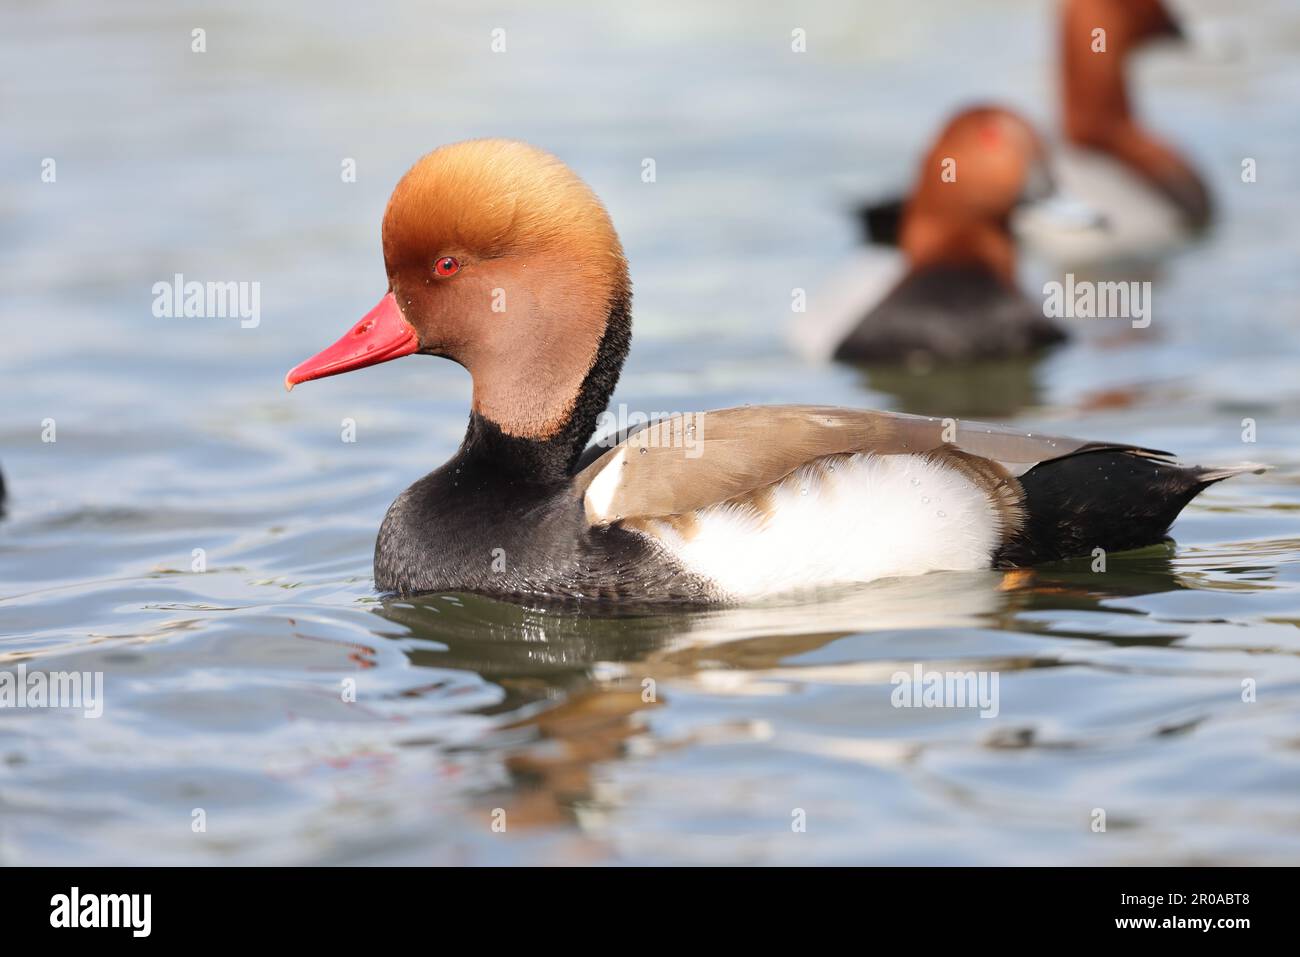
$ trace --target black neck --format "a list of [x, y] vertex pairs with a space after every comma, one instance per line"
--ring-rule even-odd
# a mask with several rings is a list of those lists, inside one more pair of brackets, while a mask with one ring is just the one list
[[528, 482], [546, 483], [567, 481], [595, 428], [598, 417], [606, 408], [617, 382], [630, 345], [631, 329], [631, 290], [626, 284], [616, 292], [610, 307], [607, 323], [592, 366], [584, 378], [572, 410], [559, 430], [548, 439], [540, 440], [508, 435], [495, 423], [473, 411], [458, 457], [471, 458], [501, 472], [508, 473]]

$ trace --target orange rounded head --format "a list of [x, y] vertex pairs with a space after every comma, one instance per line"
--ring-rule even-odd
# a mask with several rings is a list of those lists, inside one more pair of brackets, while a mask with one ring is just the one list
[[606, 334], [612, 310], [626, 311], [631, 289], [621, 245], [607, 212], [590, 188], [556, 157], [520, 141], [483, 139], [443, 146], [420, 159], [396, 185], [385, 214], [381, 236], [389, 290], [377, 306], [332, 346], [288, 372], [286, 387], [419, 352], [450, 358], [470, 371], [474, 385], [473, 409], [511, 435], [544, 440], [563, 427]]
[[1053, 190], [1046, 146], [1031, 124], [1015, 113], [995, 106], [978, 106], [961, 111], [946, 125], [927, 154], [904, 213], [900, 245], [914, 268], [940, 262], [983, 261], [1009, 282], [1014, 271], [1014, 251], [1009, 222], [1013, 210], [1022, 203], [1046, 198]]

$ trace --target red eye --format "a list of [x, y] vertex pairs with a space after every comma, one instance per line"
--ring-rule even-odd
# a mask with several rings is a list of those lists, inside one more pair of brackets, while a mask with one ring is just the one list
[[460, 265], [457, 259], [453, 257], [442, 257], [435, 262], [434, 268], [435, 272], [438, 276], [445, 277], [453, 275], [459, 270]]

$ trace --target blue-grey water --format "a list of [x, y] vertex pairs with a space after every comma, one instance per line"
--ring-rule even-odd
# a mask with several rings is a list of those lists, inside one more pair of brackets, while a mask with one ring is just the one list
[[[1141, 112], [1204, 169], [1222, 213], [1213, 234], [1160, 268], [1149, 330], [1081, 321], [1075, 342], [1039, 363], [978, 376], [862, 374], [794, 359], [783, 338], [794, 287], [815, 291], [853, 246], [848, 202], [900, 183], [944, 115], [970, 99], [1001, 99], [1054, 127], [1051, 4], [1034, 0], [612, 5], [590, 2], [165, 5], [133, 1], [0, 5], [0, 316], [0, 460], [12, 498], [0, 528], [0, 668], [104, 674], [103, 716], [56, 709], [0, 709], [0, 863], [1294, 863], [1300, 859], [1300, 93], [1300, 11], [1289, 1], [1180, 3], [1209, 40], [1191, 51], [1155, 50], [1134, 68]], [[413, 159], [439, 144], [479, 134], [521, 137], [559, 153], [605, 198], [633, 265], [635, 348], [614, 400], [648, 412], [801, 401], [974, 415], [1173, 450], [1191, 461], [1275, 466], [1210, 489], [1175, 524], [1176, 545], [1019, 573], [939, 574], [767, 606], [609, 619], [445, 594], [398, 602], [374, 594], [370, 565], [374, 533], [391, 498], [454, 451], [466, 421], [469, 378], [452, 364], [416, 357], [284, 393], [283, 372], [336, 337], [384, 292], [378, 230], [387, 193]], [[260, 284], [260, 322], [155, 317], [153, 286], [175, 276]], [[892, 675], [916, 666], [997, 675], [999, 712], [892, 707]], [[793, 29], [806, 30], [807, 53], [791, 52]], [[1256, 160], [1257, 181], [1241, 182], [1242, 159]]]

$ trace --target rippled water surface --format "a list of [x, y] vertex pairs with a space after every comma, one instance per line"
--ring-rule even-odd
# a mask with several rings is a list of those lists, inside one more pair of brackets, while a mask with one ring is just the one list
[[[1300, 859], [1300, 356], [1300, 110], [1300, 17], [1292, 3], [1184, 3], [1212, 41], [1192, 54], [1155, 50], [1135, 71], [1143, 111], [1206, 170], [1223, 214], [1213, 235], [1160, 270], [1151, 328], [1140, 334], [1100, 323], [1039, 364], [961, 374], [862, 374], [797, 361], [782, 339], [794, 286], [815, 290], [852, 248], [845, 203], [898, 183], [942, 116], [971, 97], [1003, 98], [1051, 126], [1050, 3], [890, 3], [658, 4], [636, 13], [593, 2], [467, 6], [396, 4], [5, 4], [0, 41], [5, 136], [0, 144], [0, 457], [12, 499], [0, 529], [0, 666], [105, 673], [103, 717], [53, 710], [0, 710], [0, 862], [807, 863], [1294, 863]], [[1266, 461], [1275, 470], [1211, 488], [1175, 524], [1176, 545], [1022, 573], [938, 574], [789, 603], [658, 616], [591, 617], [445, 594], [401, 602], [375, 595], [369, 575], [374, 533], [392, 497], [455, 450], [466, 420], [468, 377], [456, 366], [419, 357], [283, 393], [284, 370], [335, 338], [384, 291], [378, 227], [390, 187], [422, 151], [470, 135], [515, 135], [557, 151], [605, 197], [634, 267], [636, 345], [614, 401], [651, 412], [797, 400], [975, 415], [1174, 450], [1194, 462]], [[261, 323], [154, 318], [151, 287], [173, 277], [260, 282]], [[999, 713], [891, 707], [891, 675], [926, 667], [998, 675]], [[808, 54], [790, 53], [792, 28], [808, 30]], [[1240, 182], [1241, 158], [1257, 160], [1258, 183]], [[207, 30], [207, 53], [190, 52], [193, 28]], [[507, 53], [490, 52], [494, 27], [506, 28]], [[640, 182], [643, 158], [656, 159], [657, 183]], [[344, 158], [356, 160], [357, 183], [340, 181]], [[43, 159], [56, 160], [56, 182], [41, 182]]]

